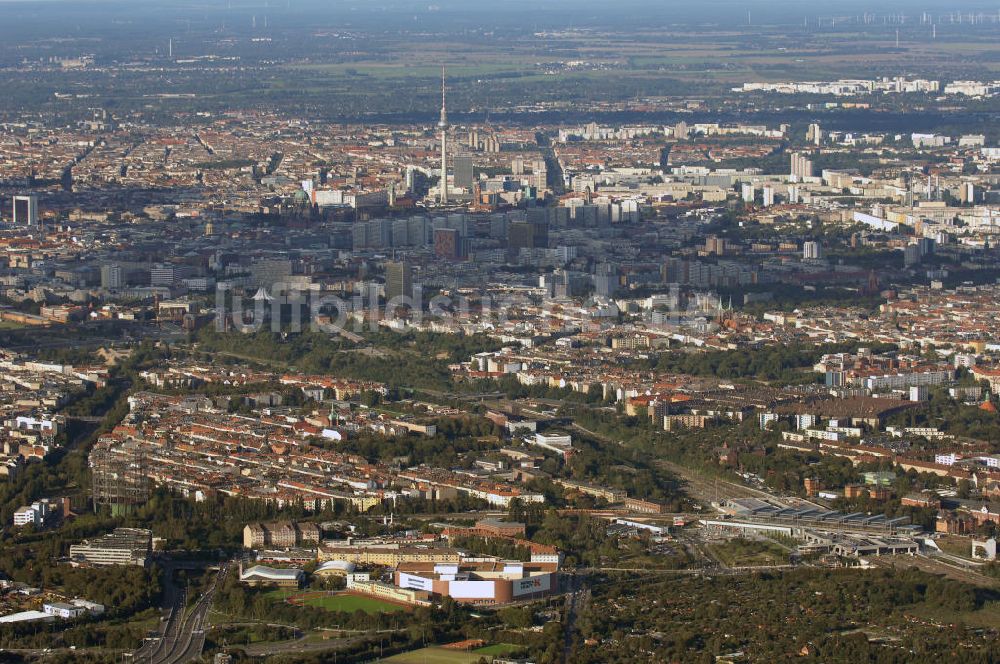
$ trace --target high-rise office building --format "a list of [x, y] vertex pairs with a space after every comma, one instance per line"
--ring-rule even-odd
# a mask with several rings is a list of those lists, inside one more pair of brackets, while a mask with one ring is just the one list
[[605, 263], [598, 265], [594, 277], [594, 291], [596, 295], [604, 297], [612, 297], [617, 293], [619, 286], [619, 278], [616, 270], [612, 265]]
[[475, 179], [473, 157], [469, 154], [456, 154], [453, 160], [454, 186], [471, 192]]
[[763, 189], [763, 207], [769, 207], [775, 205], [775, 193], [773, 187], [769, 186], [765, 186]]
[[708, 254], [722, 256], [727, 253], [727, 242], [726, 238], [721, 238], [715, 235], [710, 235], [706, 238], [704, 251]]
[[510, 223], [508, 227], [508, 247], [513, 250], [536, 248], [544, 248], [548, 246], [548, 223], [540, 221], [516, 221]]
[[959, 198], [961, 202], [971, 204], [976, 202], [976, 190], [974, 184], [970, 182], [965, 182], [961, 184], [959, 191], [960, 193]]
[[809, 142], [818, 147], [821, 143], [823, 134], [820, 125], [817, 123], [813, 123], [809, 125], [806, 138]]
[[432, 223], [432, 229], [435, 230], [443, 228], [453, 229], [458, 231], [462, 237], [469, 237], [468, 216], [459, 212], [445, 216], [441, 216], [433, 218]]
[[800, 180], [813, 177], [814, 173], [814, 166], [812, 160], [804, 154], [794, 153], [791, 156], [791, 163], [790, 174]]
[[255, 287], [264, 287], [271, 289], [277, 284], [287, 283], [292, 275], [293, 269], [292, 261], [285, 259], [266, 259], [259, 260], [250, 265], [249, 269], [251, 281]]
[[464, 257], [464, 253], [463, 248], [464, 242], [461, 234], [458, 230], [449, 228], [440, 228], [434, 230], [434, 249], [436, 257], [452, 260], [456, 260]]
[[15, 225], [33, 227], [38, 225], [38, 197], [34, 194], [28, 194], [26, 195], [18, 195], [13, 197], [13, 220]]
[[175, 284], [177, 280], [177, 275], [175, 266], [167, 264], [157, 264], [150, 268], [150, 286], [171, 286]]
[[822, 248], [819, 242], [813, 241], [806, 241], [803, 245], [803, 259], [808, 260], [819, 260], [822, 256]]
[[404, 261], [398, 262], [388, 262], [386, 265], [386, 275], [385, 294], [386, 300], [390, 300], [401, 297], [412, 297], [413, 293], [413, 270], [412, 266]]
[[125, 285], [124, 272], [120, 264], [107, 264], [101, 266], [101, 287], [108, 290], [121, 290]]

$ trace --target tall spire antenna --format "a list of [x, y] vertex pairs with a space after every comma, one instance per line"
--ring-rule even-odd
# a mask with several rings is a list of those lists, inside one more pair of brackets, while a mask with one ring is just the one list
[[441, 134], [441, 155], [440, 192], [440, 202], [443, 206], [449, 202], [448, 195], [447, 166], [447, 136], [448, 124], [446, 108], [446, 75], [445, 66], [442, 65], [441, 93], [442, 97], [439, 125], [438, 124]]
[[442, 65], [441, 80], [441, 108], [440, 125], [444, 127], [447, 123], [446, 102], [446, 70], [444, 65]]

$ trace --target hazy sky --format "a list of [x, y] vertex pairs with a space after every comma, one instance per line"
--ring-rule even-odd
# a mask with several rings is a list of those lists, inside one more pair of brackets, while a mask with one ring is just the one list
[[958, 11], [1000, 15], [1000, 5], [994, 0], [843, 0], [824, 2], [805, 0], [612, 0], [391, 0], [0, 0], [0, 6], [6, 6], [4, 20], [0, 22], [0, 33], [18, 37], [17, 29], [30, 29], [32, 35], [58, 34], [61, 27], [78, 33], [126, 23], [153, 29], [162, 21], [185, 21], [207, 25], [243, 25], [240, 16], [270, 16], [272, 26], [294, 27], [311, 24], [338, 25], [355, 29], [389, 30], [436, 27], [442, 30], [517, 26], [533, 28], [686, 24], [713, 24], [723, 26], [746, 26], [748, 11], [754, 25], [803, 25], [803, 21], [823, 17], [859, 16], [863, 13], [908, 15], [912, 25], [925, 10], [939, 16]]
[[807, 0], [705, 0], [695, 3], [685, 0], [631, 0], [611, 2], [604, 0], [507, 0], [499, 5], [493, 0], [204, 0], [0, 0], [0, 4], [48, 4], [57, 3], [77, 7], [87, 5], [117, 5], [117, 10], [163, 7], [205, 9], [209, 8], [262, 9], [268, 4], [272, 10], [289, 5], [296, 9], [303, 8], [334, 11], [350, 6], [355, 9], [367, 8], [372, 11], [381, 12], [388, 9], [403, 11], [425, 11], [433, 7], [448, 11], [475, 12], [479, 10], [490, 12], [509, 12], [511, 7], [530, 7], [538, 11], [557, 9], [572, 14], [574, 10], [585, 9], [589, 11], [602, 9], [611, 12], [620, 12], [624, 6], [639, 6], [659, 11], [687, 12], [694, 11], [745, 10], [749, 8], [767, 12], [786, 12], [809, 13], [900, 12], [915, 14], [925, 11], [947, 12], [952, 11], [976, 11], [996, 13], [1000, 8], [993, 0], [840, 0], [836, 3], [814, 2]]

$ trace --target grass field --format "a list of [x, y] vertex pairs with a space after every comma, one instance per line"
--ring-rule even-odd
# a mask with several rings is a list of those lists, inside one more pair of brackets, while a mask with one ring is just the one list
[[373, 598], [344, 594], [336, 594], [309, 598], [304, 600], [303, 604], [324, 609], [330, 611], [354, 612], [360, 610], [370, 614], [383, 613], [389, 613], [405, 611], [405, 607]]
[[275, 601], [284, 600], [298, 593], [299, 591], [286, 588], [279, 588], [268, 592], [264, 595], [267, 599]]
[[488, 658], [495, 656], [502, 655], [513, 651], [517, 648], [508, 644], [497, 644], [468, 652], [451, 650], [439, 647], [430, 647], [405, 653], [388, 658], [384, 661], [399, 664], [475, 664], [482, 657]]
[[510, 644], [505, 644], [501, 643], [492, 645], [477, 649], [473, 653], [479, 656], [491, 656], [506, 655], [512, 652], [519, 650], [518, 646]]
[[778, 564], [784, 564], [788, 562], [788, 553], [774, 543], [761, 541], [735, 539], [722, 544], [708, 544], [711, 553], [726, 565], [732, 567], [748, 567]]
[[404, 607], [377, 599], [352, 595], [343, 594], [314, 598], [306, 600], [305, 604], [325, 609], [331, 611], [340, 611], [353, 612], [361, 610], [371, 614], [380, 613], [388, 613], [404, 611]]
[[288, 601], [293, 604], [320, 608], [330, 611], [354, 612], [360, 610], [370, 614], [381, 613], [390, 613], [408, 610], [406, 607], [374, 598], [344, 593], [329, 594], [289, 589], [276, 589], [266, 593], [265, 597], [273, 601]]

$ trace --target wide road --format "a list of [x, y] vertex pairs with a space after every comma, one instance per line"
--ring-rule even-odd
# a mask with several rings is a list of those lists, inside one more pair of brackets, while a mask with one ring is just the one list
[[575, 623], [580, 611], [589, 600], [590, 591], [584, 587], [580, 576], [574, 574], [564, 576], [567, 587], [567, 592], [565, 600], [563, 635], [562, 664], [569, 664], [572, 648]]
[[391, 634], [397, 631], [392, 629], [372, 630], [353, 636], [347, 636], [320, 641], [311, 640], [307, 634], [299, 638], [278, 642], [258, 643], [240, 647], [250, 658], [265, 657], [289, 653], [321, 652], [326, 650], [345, 649], [363, 642], [374, 634]]
[[212, 585], [189, 609], [185, 610], [184, 593], [168, 582], [168, 590], [173, 587], [175, 595], [172, 599], [174, 607], [170, 612], [159, 638], [147, 641], [133, 656], [133, 661], [152, 664], [185, 664], [200, 657], [204, 647], [206, 621], [217, 589], [229, 571], [229, 566], [224, 563]]
[[147, 639], [138, 650], [131, 654], [131, 659], [136, 662], [151, 662], [163, 649], [163, 639], [165, 635], [176, 633], [178, 623], [184, 610], [185, 600], [185, 592], [175, 584], [173, 568], [167, 562], [163, 569], [163, 582], [164, 586], [160, 625], [157, 631], [160, 636]]
[[205, 628], [208, 614], [211, 608], [215, 593], [227, 574], [229, 569], [228, 565], [223, 565], [212, 585], [185, 614], [183, 619], [179, 621], [177, 632], [164, 638], [166, 646], [158, 657], [153, 657], [152, 664], [184, 664], [200, 657], [204, 647], [205, 637]]

